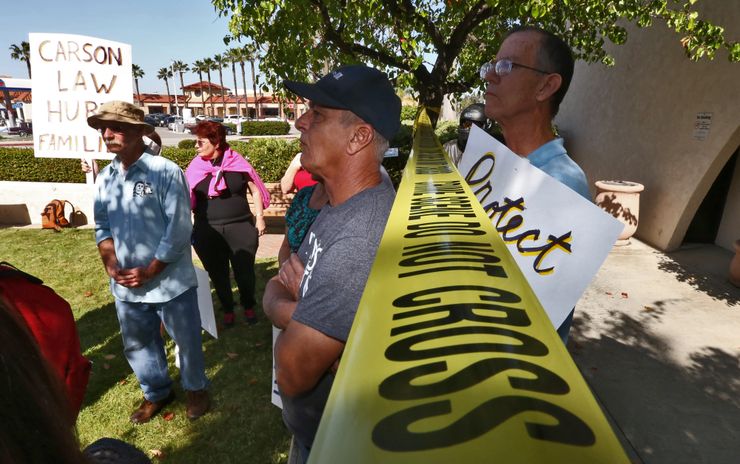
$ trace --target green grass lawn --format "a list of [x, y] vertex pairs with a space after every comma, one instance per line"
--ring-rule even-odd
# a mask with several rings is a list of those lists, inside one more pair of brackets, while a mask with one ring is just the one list
[[[236, 327], [220, 332], [218, 341], [204, 333], [204, 348], [214, 407], [211, 413], [192, 423], [185, 417], [184, 394], [179, 384], [179, 376], [173, 361], [173, 345], [170, 339], [167, 346], [177, 399], [164, 410], [175, 414], [169, 421], [161, 414], [147, 424], [135, 426], [127, 419], [142, 399], [141, 390], [122, 353], [122, 345], [113, 302], [91, 230], [66, 229], [59, 233], [50, 230], [0, 229], [0, 259], [40, 278], [70, 303], [73, 309], [84, 355], [94, 363], [82, 410], [77, 423], [77, 433], [82, 447], [102, 437], [118, 438], [133, 444], [151, 456], [161, 453], [153, 462], [184, 463], [287, 463], [289, 435], [282, 422], [279, 409], [270, 403], [271, 372], [271, 326], [262, 315], [257, 325], [248, 327], [238, 313]], [[257, 295], [260, 302], [265, 281], [277, 272], [276, 259], [257, 262]]]

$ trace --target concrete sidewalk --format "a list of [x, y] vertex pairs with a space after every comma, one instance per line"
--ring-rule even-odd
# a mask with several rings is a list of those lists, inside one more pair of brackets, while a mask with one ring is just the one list
[[712, 245], [691, 246], [667, 255], [633, 239], [631, 246], [615, 247], [576, 307], [575, 320], [568, 347], [570, 352], [614, 426], [633, 462], [651, 464], [703, 463], [727, 464], [740, 463], [740, 290], [726, 281], [731, 252]]
[[[578, 304], [568, 349], [596, 396], [633, 462], [648, 464], [740, 464], [740, 289], [726, 281], [732, 253], [712, 245], [687, 246], [675, 253], [664, 254], [632, 238], [631, 245], [614, 248]], [[258, 258], [276, 256], [283, 235], [267, 234], [260, 239]]]

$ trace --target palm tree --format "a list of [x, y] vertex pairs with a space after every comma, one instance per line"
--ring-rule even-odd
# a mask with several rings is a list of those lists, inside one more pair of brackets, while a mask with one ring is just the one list
[[168, 97], [168, 112], [172, 112], [171, 98], [169, 89], [168, 80], [174, 76], [172, 72], [169, 67], [164, 67], [159, 69], [157, 76], [157, 78], [165, 81], [166, 88]]
[[179, 60], [173, 62], [172, 67], [173, 71], [179, 74], [180, 81], [181, 85], [181, 91], [182, 91], [185, 108], [188, 108], [187, 103], [185, 100], [183, 76], [184, 72], [190, 71], [189, 65]]
[[215, 64], [214, 69], [217, 69], [219, 73], [219, 78], [220, 84], [222, 88], [221, 92], [223, 108], [223, 116], [226, 116], [226, 96], [224, 90], [222, 72], [223, 67], [226, 65], [226, 60], [224, 56], [220, 54], [216, 54], [213, 58]]
[[29, 78], [31, 78], [30, 53], [30, 47], [29, 42], [22, 41], [20, 45], [15, 44], [11, 44], [9, 48], [11, 52], [11, 58], [15, 60], [24, 61], [26, 64]]
[[238, 61], [240, 65], [244, 93], [245, 99], [245, 106], [246, 116], [250, 117], [249, 107], [248, 100], [248, 94], [246, 90], [245, 64], [247, 58], [247, 52], [245, 48], [235, 49], [237, 50], [236, 54], [238, 57]]
[[211, 116], [215, 115], [215, 112], [213, 102], [213, 97], [211, 83], [211, 76], [210, 71], [215, 68], [215, 63], [213, 59], [209, 58], [206, 58], [201, 61], [205, 64], [208, 80], [209, 96], [211, 111]]
[[[239, 62], [241, 59], [241, 49], [237, 48], [227, 50], [226, 57], [231, 63], [234, 85], [234, 93], [236, 97], [237, 113], [238, 116], [241, 117], [240, 101], [239, 102], [238, 88], [236, 74], [236, 62]], [[246, 89], [244, 89], [245, 95], [246, 93]]]
[[255, 76], [255, 67], [254, 63], [257, 58], [259, 58], [258, 47], [253, 43], [244, 47], [247, 52], [246, 58], [250, 63], [251, 69], [251, 73], [253, 88], [253, 93], [255, 101], [255, 118], [258, 119], [260, 112], [260, 106], [258, 102], [257, 93], [256, 81]]
[[136, 64], [132, 64], [132, 73], [135, 85], [137, 97], [138, 102], [140, 107], [142, 105], [140, 93], [139, 88], [139, 79], [144, 77], [145, 73], [141, 67]]
[[201, 82], [201, 87], [200, 91], [203, 112], [204, 116], [206, 112], [205, 110], [205, 106], [204, 93], [202, 89], [203, 76], [203, 72], [209, 71], [207, 67], [202, 60], [197, 60], [191, 65], [191, 70], [198, 73], [199, 79], [200, 84]]

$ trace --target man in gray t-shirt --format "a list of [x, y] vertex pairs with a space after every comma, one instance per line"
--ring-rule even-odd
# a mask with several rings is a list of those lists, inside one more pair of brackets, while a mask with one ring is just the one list
[[276, 377], [283, 404], [283, 417], [294, 437], [303, 462], [307, 460], [360, 299], [392, 206], [395, 193], [388, 180], [382, 181], [380, 163], [391, 139], [400, 128], [400, 102], [386, 74], [360, 64], [338, 68], [313, 84], [285, 81], [287, 89], [310, 101], [308, 110], [295, 124], [301, 132], [302, 166], [324, 184], [329, 201], [310, 228], [298, 252], [281, 264], [279, 275], [267, 282], [262, 307], [274, 325], [283, 329], [275, 344]]

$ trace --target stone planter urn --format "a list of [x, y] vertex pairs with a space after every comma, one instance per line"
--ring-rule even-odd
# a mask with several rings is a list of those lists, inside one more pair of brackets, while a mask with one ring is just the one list
[[740, 238], [734, 242], [735, 255], [730, 263], [729, 278], [730, 282], [735, 286], [740, 287]]
[[615, 245], [620, 246], [629, 244], [630, 237], [634, 234], [638, 227], [639, 205], [640, 192], [644, 191], [644, 185], [637, 183], [628, 181], [608, 180], [596, 181], [597, 193], [595, 199], [595, 203], [600, 207], [620, 221], [625, 225]]

